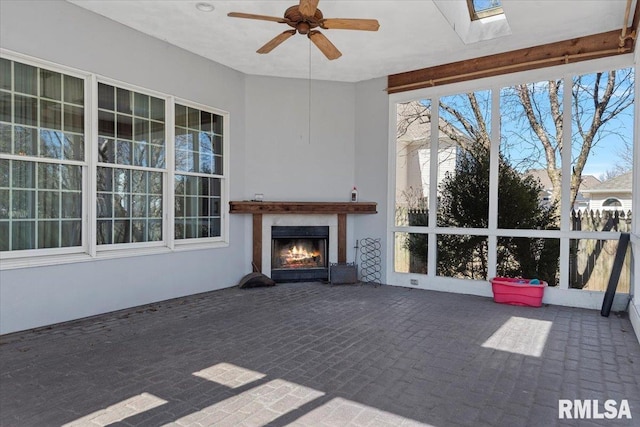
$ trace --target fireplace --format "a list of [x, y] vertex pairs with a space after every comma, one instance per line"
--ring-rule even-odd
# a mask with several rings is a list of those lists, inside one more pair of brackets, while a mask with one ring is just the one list
[[284, 282], [328, 280], [328, 270], [329, 226], [271, 226], [271, 278], [277, 282]]

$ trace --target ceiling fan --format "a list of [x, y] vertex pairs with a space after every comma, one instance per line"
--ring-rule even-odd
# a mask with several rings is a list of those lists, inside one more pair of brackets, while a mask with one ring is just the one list
[[270, 52], [297, 32], [308, 37], [330, 61], [338, 58], [343, 54], [316, 28], [329, 29], [339, 29], [373, 31], [377, 31], [379, 27], [378, 21], [374, 19], [344, 19], [340, 18], [328, 19], [324, 18], [322, 13], [317, 7], [320, 0], [300, 0], [299, 4], [290, 7], [284, 12], [284, 18], [236, 12], [227, 13], [229, 17], [233, 17], [269, 21], [286, 24], [293, 28], [280, 34], [258, 49], [256, 53], [265, 54]]

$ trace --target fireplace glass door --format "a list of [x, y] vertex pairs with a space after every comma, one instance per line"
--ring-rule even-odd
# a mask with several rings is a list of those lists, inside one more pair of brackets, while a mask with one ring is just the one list
[[273, 280], [283, 281], [326, 280], [328, 276], [328, 227], [303, 227], [299, 226], [291, 227], [273, 226], [272, 231], [271, 271]]

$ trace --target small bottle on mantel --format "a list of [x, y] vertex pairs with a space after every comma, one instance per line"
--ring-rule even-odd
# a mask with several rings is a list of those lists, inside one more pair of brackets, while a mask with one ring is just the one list
[[351, 202], [357, 202], [358, 200], [358, 192], [356, 187], [354, 186], [351, 192]]

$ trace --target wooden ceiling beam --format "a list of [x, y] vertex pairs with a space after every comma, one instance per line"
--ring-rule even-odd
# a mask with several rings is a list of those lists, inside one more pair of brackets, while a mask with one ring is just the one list
[[387, 90], [389, 94], [499, 75], [516, 72], [565, 64], [628, 53], [633, 51], [635, 43], [635, 32], [640, 14], [637, 5], [631, 30], [634, 38], [626, 38], [623, 48], [619, 46], [620, 42], [621, 30], [617, 30], [513, 51], [477, 58], [401, 73], [388, 76]]

